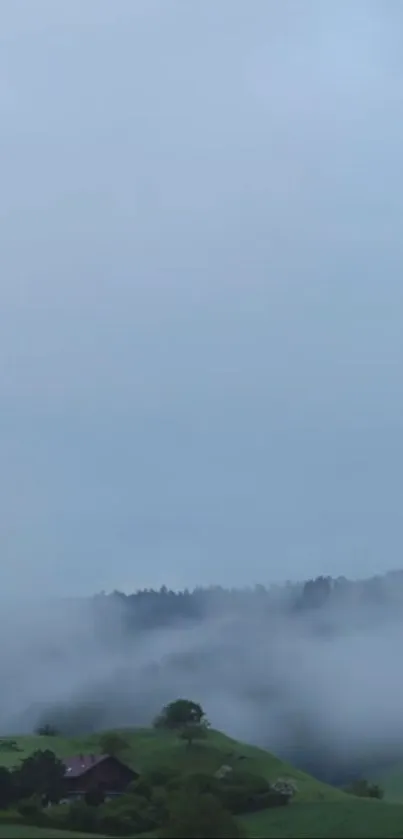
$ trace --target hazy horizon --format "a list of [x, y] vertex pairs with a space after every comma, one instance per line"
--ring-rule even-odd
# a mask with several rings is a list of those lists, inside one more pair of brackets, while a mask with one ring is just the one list
[[0, 113], [2, 124], [2, 186], [0, 198], [0, 412], [2, 596], [84, 595], [103, 590], [224, 584], [239, 586], [324, 575], [364, 577], [401, 565], [403, 482], [403, 396], [400, 373], [403, 360], [402, 206], [403, 60], [399, 44], [403, 7], [373, 2], [282, 2], [223, 0], [213, 4], [155, 0], [35, 0], [4, 0], [1, 6]]

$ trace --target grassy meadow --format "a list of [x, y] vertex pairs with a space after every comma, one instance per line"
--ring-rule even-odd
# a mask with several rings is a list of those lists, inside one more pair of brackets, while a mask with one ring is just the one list
[[[126, 763], [141, 773], [153, 768], [172, 768], [188, 773], [202, 771], [214, 773], [223, 763], [264, 776], [271, 782], [281, 777], [293, 779], [299, 790], [289, 807], [270, 809], [241, 818], [250, 839], [285, 839], [289, 837], [317, 839], [340, 836], [351, 837], [403, 837], [403, 775], [396, 772], [389, 777], [389, 786], [383, 778], [378, 779], [387, 790], [387, 800], [381, 801], [355, 798], [338, 789], [323, 783], [285, 763], [267, 751], [236, 741], [217, 731], [211, 730], [206, 741], [194, 743], [190, 749], [174, 734], [163, 730], [145, 729], [119, 730], [129, 746], [121, 756]], [[0, 751], [0, 764], [11, 767], [38, 749], [50, 748], [60, 758], [80, 753], [98, 753], [100, 734], [94, 734], [85, 737], [73, 738], [34, 736], [14, 737], [19, 751]], [[8, 825], [0, 823], [0, 836], [22, 839], [30, 837], [79, 837], [87, 834], [27, 827], [22, 825]]]

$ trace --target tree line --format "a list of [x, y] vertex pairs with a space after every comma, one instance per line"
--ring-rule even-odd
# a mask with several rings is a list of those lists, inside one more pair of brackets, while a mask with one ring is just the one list
[[281, 611], [290, 614], [320, 610], [333, 605], [341, 605], [354, 611], [362, 607], [401, 607], [403, 603], [403, 571], [399, 570], [361, 580], [349, 580], [344, 577], [319, 576], [302, 582], [288, 581], [281, 585], [265, 586], [261, 584], [241, 589], [218, 586], [200, 587], [175, 591], [164, 586], [157, 590], [151, 588], [139, 590], [129, 595], [115, 590], [110, 595], [103, 592], [94, 596], [92, 602], [95, 616], [103, 617], [106, 610], [117, 604], [121, 611], [123, 628], [128, 630], [154, 628], [170, 625], [176, 622], [201, 620], [214, 609], [251, 610], [258, 607], [264, 612]]

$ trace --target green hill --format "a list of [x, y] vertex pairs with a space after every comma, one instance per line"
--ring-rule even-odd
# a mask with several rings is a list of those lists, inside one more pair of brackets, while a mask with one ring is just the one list
[[[223, 763], [264, 776], [271, 782], [280, 777], [288, 777], [296, 780], [298, 791], [295, 801], [335, 801], [342, 800], [346, 797], [344, 793], [311, 777], [280, 760], [270, 753], [256, 747], [241, 743], [217, 731], [210, 730], [207, 740], [193, 745], [191, 749], [187, 749], [174, 733], [151, 729], [127, 729], [118, 731], [128, 744], [128, 749], [121, 756], [128, 765], [141, 772], [154, 768], [171, 767], [184, 772], [200, 771], [215, 772]], [[96, 753], [99, 749], [100, 734], [96, 734], [85, 737], [73, 738], [38, 736], [29, 736], [13, 737], [20, 751], [0, 752], [0, 764], [10, 767], [14, 766], [37, 749], [50, 749], [60, 758], [71, 756], [80, 753]]]
[[362, 799], [346, 796], [348, 800], [336, 802], [294, 803], [287, 808], [264, 811], [245, 818], [244, 822], [250, 839], [292, 839], [306, 839], [329, 839], [339, 837], [354, 837], [354, 839], [380, 839], [385, 836], [389, 839], [396, 839], [403, 836], [403, 806], [397, 804], [382, 802], [371, 799]]
[[[261, 775], [272, 781], [280, 777], [293, 779], [299, 790], [289, 807], [266, 810], [241, 818], [251, 839], [298, 837], [321, 839], [338, 836], [353, 837], [403, 837], [403, 806], [396, 803], [355, 798], [315, 779], [278, 759], [267, 751], [238, 742], [217, 731], [210, 731], [206, 741], [195, 742], [189, 750], [173, 733], [152, 729], [132, 729], [119, 731], [129, 746], [121, 757], [131, 766], [141, 772], [154, 768], [172, 768], [189, 773], [201, 771], [214, 772], [224, 763]], [[76, 738], [28, 736], [14, 738], [20, 751], [0, 751], [0, 764], [12, 767], [35, 750], [49, 748], [60, 757], [99, 751], [100, 734]], [[0, 836], [13, 836], [19, 839], [30, 836], [50, 838], [57, 835], [55, 831], [26, 828], [21, 825], [6, 826], [0, 823]], [[60, 831], [60, 837], [84, 835]]]

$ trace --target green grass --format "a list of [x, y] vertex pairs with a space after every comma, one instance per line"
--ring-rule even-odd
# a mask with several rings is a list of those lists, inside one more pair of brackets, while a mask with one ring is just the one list
[[[79, 839], [83, 837], [89, 838], [90, 834], [86, 834], [75, 832], [63, 831], [24, 825], [0, 824], [0, 839], [28, 839], [54, 839], [71, 839], [72, 836], [75, 839]], [[95, 835], [91, 833], [92, 839], [96, 839]]]
[[357, 839], [392, 839], [403, 836], [403, 806], [366, 799], [356, 799], [350, 796], [348, 801], [312, 803], [293, 803], [289, 807], [265, 811], [246, 817], [242, 820], [251, 839], [304, 839], [329, 839], [339, 837], [353, 837]]
[[[345, 799], [345, 794], [339, 790], [320, 782], [303, 772], [280, 760], [270, 753], [259, 748], [240, 743], [219, 732], [211, 730], [206, 741], [195, 743], [190, 749], [173, 733], [150, 729], [130, 729], [118, 732], [124, 737], [128, 744], [127, 752], [122, 753], [122, 757], [128, 765], [140, 772], [156, 767], [173, 768], [182, 772], [203, 771], [214, 773], [223, 763], [248, 771], [263, 775], [271, 782], [280, 777], [289, 777], [294, 779], [298, 787], [297, 801], [336, 801]], [[99, 752], [99, 734], [78, 738], [44, 737], [36, 736], [14, 737], [21, 751], [17, 752], [0, 752], [0, 765], [14, 766], [37, 749], [49, 748], [62, 758], [81, 753]]]
[[[294, 801], [287, 807], [266, 810], [241, 819], [251, 839], [284, 839], [288, 837], [316, 839], [325, 839], [338, 836], [375, 839], [379, 837], [403, 837], [403, 793], [401, 797], [402, 805], [391, 802], [398, 801], [399, 783], [397, 769], [387, 789], [389, 800], [382, 802], [356, 798], [317, 780], [305, 773], [281, 761], [269, 752], [236, 741], [217, 731], [210, 731], [206, 741], [195, 743], [190, 749], [172, 733], [150, 729], [132, 729], [119, 731], [129, 744], [127, 750], [121, 758], [140, 773], [152, 768], [170, 768], [188, 773], [196, 771], [214, 772], [224, 763], [262, 775], [272, 782], [279, 777], [293, 778], [299, 790]], [[78, 738], [28, 736], [15, 738], [21, 752], [0, 752], [0, 764], [12, 767], [37, 749], [49, 748], [62, 758], [81, 753], [99, 752], [99, 734]], [[85, 836], [78, 833], [0, 824], [0, 838], [7, 836], [23, 839], [30, 836], [44, 839]], [[403, 786], [403, 772], [400, 766], [400, 778]], [[386, 784], [380, 777], [379, 781], [386, 789]]]

